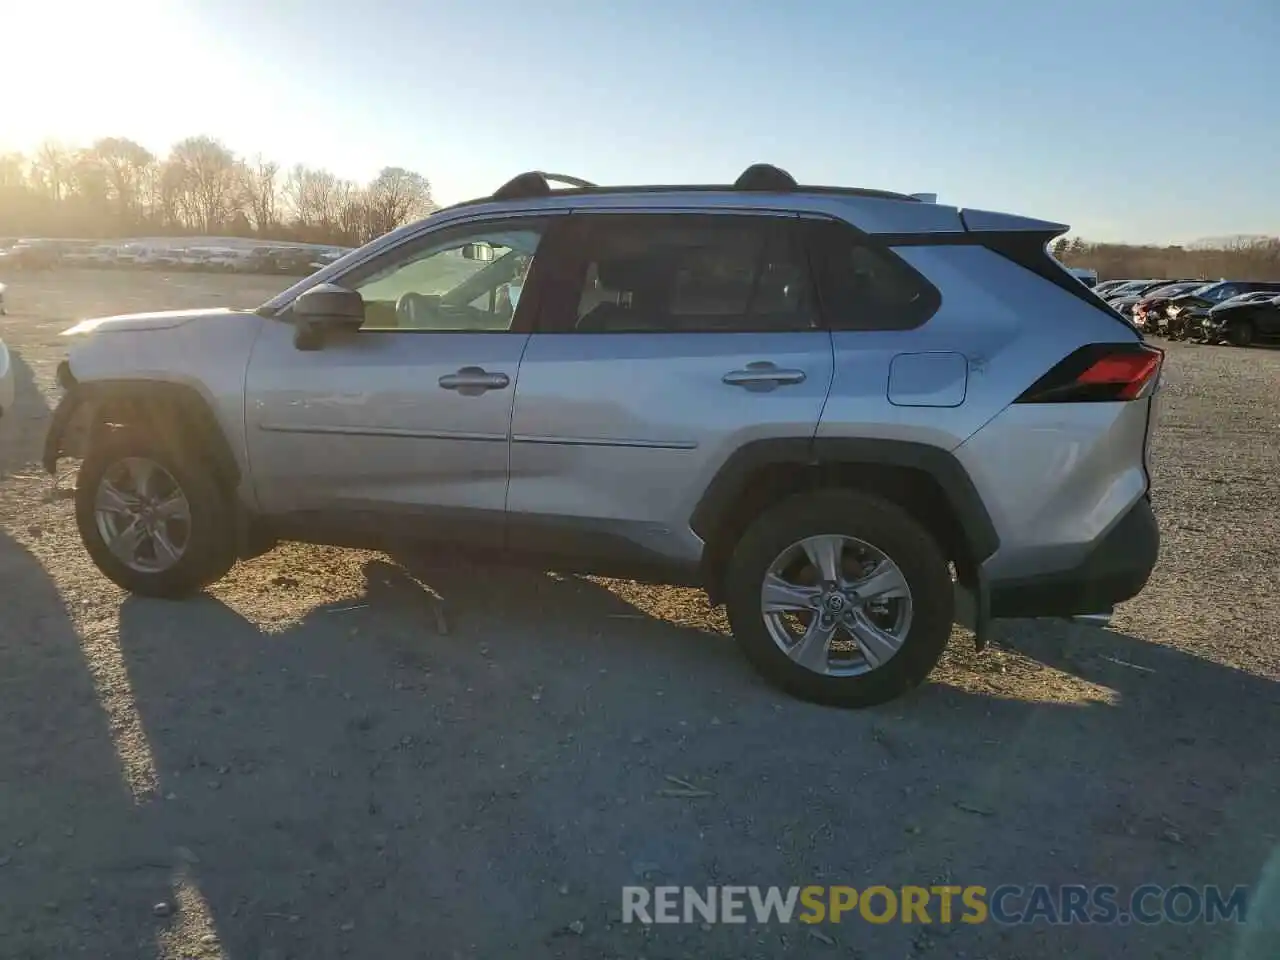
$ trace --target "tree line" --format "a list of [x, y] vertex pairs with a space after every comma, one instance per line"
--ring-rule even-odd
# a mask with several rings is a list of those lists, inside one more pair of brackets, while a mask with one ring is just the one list
[[1143, 246], [1113, 243], [1092, 243], [1080, 238], [1059, 238], [1052, 247], [1055, 257], [1068, 266], [1096, 269], [1100, 279], [1180, 278], [1193, 279], [1280, 280], [1280, 237], [1241, 236], [1217, 241], [1208, 241], [1186, 246]]
[[[151, 235], [226, 235], [356, 246], [434, 210], [429, 179], [402, 167], [386, 167], [368, 184], [359, 184], [322, 169], [299, 164], [287, 169], [261, 156], [240, 157], [214, 137], [196, 136], [180, 140], [161, 158], [128, 138], [108, 137], [80, 149], [49, 140], [30, 157], [17, 153], [0, 154], [0, 238], [21, 236], [99, 238]], [[1280, 237], [1245, 237], [1187, 246], [1140, 246], [1063, 238], [1056, 240], [1052, 252], [1065, 265], [1097, 269], [1100, 278], [1189, 277], [1280, 280]]]
[[434, 210], [430, 182], [423, 174], [390, 165], [365, 185], [340, 178], [326, 170], [299, 165], [286, 169], [260, 155], [242, 158], [213, 137], [197, 136], [174, 143], [167, 156], [159, 157], [132, 140], [114, 137], [100, 139], [87, 148], [74, 148], [50, 140], [29, 157], [19, 153], [0, 154], [0, 237], [96, 238], [177, 235], [226, 235], [356, 246]]

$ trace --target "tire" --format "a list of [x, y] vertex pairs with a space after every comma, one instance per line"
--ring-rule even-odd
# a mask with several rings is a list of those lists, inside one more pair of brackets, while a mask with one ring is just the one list
[[[172, 599], [187, 597], [224, 576], [236, 561], [235, 521], [232, 498], [197, 456], [164, 444], [144, 430], [120, 428], [107, 432], [91, 447], [78, 472], [75, 501], [77, 525], [86, 550], [101, 572], [120, 587], [135, 594]], [[152, 462], [167, 474], [187, 500], [189, 520], [183, 527], [186, 533], [181, 554], [175, 562], [162, 569], [138, 570], [113, 553], [98, 523], [98, 496], [104, 479], [120, 476], [125, 460]]]
[[[825, 490], [794, 496], [771, 507], [753, 522], [737, 543], [727, 565], [725, 591], [727, 611], [734, 635], [747, 658], [769, 683], [798, 698], [820, 704], [844, 707], [866, 707], [892, 700], [922, 683], [936, 665], [950, 636], [954, 618], [954, 586], [946, 556], [928, 531], [900, 506], [877, 496], [850, 490]], [[909, 590], [910, 620], [898, 650], [879, 665], [856, 675], [835, 676], [818, 672], [792, 660], [771, 634], [762, 606], [762, 591], [769, 568], [808, 537], [834, 536], [858, 540], [897, 565]], [[821, 656], [830, 669], [831, 650]], [[851, 634], [839, 633], [846, 647]]]
[[1249, 320], [1239, 320], [1229, 326], [1227, 333], [1227, 339], [1230, 344], [1237, 347], [1246, 347], [1252, 344], [1254, 337], [1254, 326]]

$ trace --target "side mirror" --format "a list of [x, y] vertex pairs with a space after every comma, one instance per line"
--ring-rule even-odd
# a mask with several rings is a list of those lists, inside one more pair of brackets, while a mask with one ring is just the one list
[[466, 244], [461, 248], [461, 252], [463, 259], [482, 262], [492, 262], [495, 257], [495, 252], [493, 247], [489, 243], [483, 242], [474, 242]]
[[327, 283], [316, 286], [300, 295], [293, 303], [292, 310], [295, 327], [295, 346], [301, 350], [320, 350], [329, 335], [342, 331], [355, 332], [365, 321], [365, 304], [359, 293], [334, 284]]

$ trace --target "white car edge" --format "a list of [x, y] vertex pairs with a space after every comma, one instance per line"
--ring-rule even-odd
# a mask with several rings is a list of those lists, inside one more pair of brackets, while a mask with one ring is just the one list
[[9, 352], [3, 341], [0, 339], [0, 419], [10, 412], [15, 402], [15, 378]]

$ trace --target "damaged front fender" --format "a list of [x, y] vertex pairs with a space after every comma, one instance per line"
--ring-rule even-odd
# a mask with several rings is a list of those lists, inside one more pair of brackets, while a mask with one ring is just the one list
[[77, 441], [82, 434], [84, 424], [94, 404], [85, 387], [75, 387], [65, 393], [54, 412], [45, 440], [42, 463], [48, 474], [56, 475], [59, 458], [80, 451]]

